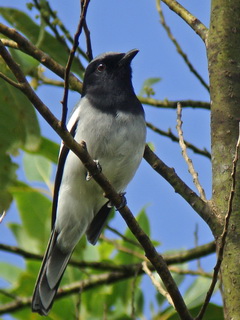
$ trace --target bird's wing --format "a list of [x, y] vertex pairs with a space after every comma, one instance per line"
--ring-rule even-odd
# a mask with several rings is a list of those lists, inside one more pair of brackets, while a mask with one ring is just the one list
[[103, 229], [107, 222], [110, 212], [112, 208], [108, 206], [108, 201], [106, 204], [102, 206], [102, 207], [93, 219], [86, 232], [87, 238], [90, 243], [94, 245], [95, 245]]
[[[52, 230], [53, 230], [56, 218], [57, 207], [59, 191], [62, 179], [65, 163], [67, 157], [69, 152], [69, 148], [63, 144], [62, 143], [58, 160], [58, 165], [55, 180], [52, 209]], [[79, 119], [78, 116], [78, 111], [77, 108], [71, 117], [68, 124], [68, 129], [74, 138], [75, 134]]]

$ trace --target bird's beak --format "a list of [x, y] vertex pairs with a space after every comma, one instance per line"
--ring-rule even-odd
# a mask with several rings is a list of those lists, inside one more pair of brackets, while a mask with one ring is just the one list
[[132, 60], [136, 55], [139, 51], [138, 49], [134, 49], [127, 52], [127, 53], [123, 55], [123, 56], [119, 62], [119, 66], [124, 66], [122, 65], [130, 64]]

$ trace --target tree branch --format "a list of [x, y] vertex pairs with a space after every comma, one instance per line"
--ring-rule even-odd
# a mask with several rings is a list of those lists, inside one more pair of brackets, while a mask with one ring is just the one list
[[[146, 122], [148, 128], [161, 135], [169, 138], [174, 142], [178, 142], [179, 144], [179, 138], [175, 135], [173, 133], [170, 128], [166, 131], [160, 129], [153, 125], [152, 123]], [[196, 146], [185, 140], [184, 141], [185, 145], [195, 153], [198, 154], [202, 155], [210, 159], [211, 159], [211, 155], [209, 151], [205, 149], [203, 149], [203, 150], [196, 147]]]
[[164, 179], [170, 183], [176, 192], [182, 196], [189, 204], [200, 216], [210, 227], [219, 225], [219, 221], [211, 209], [209, 202], [205, 202], [190, 188], [186, 185], [184, 181], [182, 181], [176, 173], [174, 169], [169, 167], [153, 153], [150, 148], [146, 144], [144, 155], [145, 160], [151, 165], [153, 169], [161, 175]]
[[184, 20], [200, 37], [206, 44], [206, 42], [208, 34], [208, 30], [206, 26], [198, 19], [193, 15], [186, 9], [180, 4], [177, 1], [173, 0], [162, 0], [167, 6]]
[[[210, 243], [189, 249], [188, 250], [180, 251], [174, 254], [163, 254], [164, 259], [168, 265], [178, 264], [197, 259], [204, 257], [215, 252], [216, 248], [215, 242], [210, 242]], [[90, 268], [99, 270], [114, 271], [120, 271], [129, 270], [130, 268], [134, 268], [140, 264], [126, 265], [116, 265], [112, 263], [102, 262], [92, 262], [82, 261], [71, 259], [69, 265], [79, 268]], [[32, 253], [25, 250], [21, 248], [0, 243], [0, 250], [11, 253], [19, 255], [26, 259], [37, 260], [42, 261], [43, 255]]]
[[187, 56], [183, 51], [180, 45], [176, 39], [173, 35], [170, 28], [166, 23], [165, 19], [161, 6], [161, 0], [158, 0], [156, 1], [157, 5], [157, 9], [160, 17], [160, 21], [168, 36], [171, 41], [172, 41], [176, 48], [178, 53], [179, 53], [184, 60], [189, 69], [196, 77], [205, 88], [209, 91], [209, 87], [208, 85], [197, 71], [189, 60]]
[[177, 108], [177, 126], [176, 126], [179, 137], [179, 142], [182, 152], [183, 157], [185, 160], [187, 164], [189, 173], [190, 173], [193, 179], [193, 182], [199, 193], [201, 199], [206, 202], [207, 201], [203, 187], [202, 187], [198, 178], [198, 174], [195, 169], [192, 161], [189, 157], [187, 153], [187, 151], [183, 136], [182, 123], [182, 110], [181, 105], [182, 104], [178, 103]]
[[159, 108], [170, 109], [177, 109], [177, 104], [178, 102], [181, 103], [182, 107], [185, 108], [196, 108], [210, 110], [210, 103], [201, 101], [188, 100], [172, 101], [166, 100], [168, 99], [162, 100], [158, 100], [153, 98], [149, 98], [138, 96], [138, 98], [142, 104], [149, 105]]
[[64, 76], [64, 91], [62, 103], [62, 113], [61, 126], [65, 129], [68, 107], [67, 108], [68, 101], [69, 83], [69, 79], [71, 67], [74, 59], [75, 53], [79, 45], [79, 38], [83, 28], [86, 18], [87, 10], [90, 0], [82, 0], [81, 3], [81, 13], [80, 20], [78, 25], [77, 30], [74, 36], [74, 39], [73, 46], [70, 52], [67, 63]]
[[[0, 24], [0, 32], [12, 40], [17, 44], [19, 50], [31, 56], [37, 60], [50, 70], [63, 79], [64, 79], [65, 69], [64, 67], [59, 64], [48, 55], [46, 53], [39, 49], [30, 42], [23, 36], [20, 34], [14, 29], [8, 27], [1, 23]], [[71, 88], [79, 92], [81, 92], [82, 84], [82, 82], [77, 79], [71, 72], [70, 74], [69, 81]], [[8, 41], [8, 45], [12, 44], [11, 42], [9, 43]]]
[[[143, 263], [139, 263], [130, 265], [122, 265], [118, 266], [110, 263], [83, 262], [75, 261], [71, 259], [69, 264], [81, 268], [95, 268], [101, 270], [107, 270], [112, 272], [99, 275], [94, 275], [85, 280], [66, 286], [61, 287], [57, 295], [56, 299], [75, 293], [79, 293], [79, 290], [86, 291], [92, 288], [105, 284], [109, 284], [113, 283], [136, 276], [136, 270], [138, 270], [138, 276], [144, 274], [144, 271], [140, 269]], [[215, 245], [213, 241], [211, 243], [188, 250], [181, 253], [172, 255], [168, 254], [165, 258], [168, 264], [174, 264], [188, 261], [189, 260], [198, 258], [214, 252], [215, 250]], [[31, 305], [31, 297], [24, 298], [11, 296], [15, 300], [0, 306], [0, 314], [4, 314], [20, 310]], [[0, 244], [0, 248], [2, 250], [19, 254], [27, 258], [42, 260], [42, 256], [24, 251], [24, 250], [16, 247]], [[174, 268], [173, 272], [196, 275], [200, 273], [199, 272], [188, 270], [185, 272]], [[148, 263], [148, 267], [152, 272], [155, 269]], [[208, 276], [208, 274], [201, 274], [204, 276]], [[6, 295], [10, 295], [7, 291]]]

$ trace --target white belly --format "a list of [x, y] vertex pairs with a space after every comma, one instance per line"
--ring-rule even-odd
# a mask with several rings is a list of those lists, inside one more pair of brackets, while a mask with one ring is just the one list
[[[122, 192], [133, 177], [139, 165], [143, 155], [145, 143], [145, 121], [143, 116], [135, 116], [130, 114], [120, 113], [115, 117], [108, 114], [101, 113], [97, 110], [93, 108], [89, 111], [89, 107], [84, 108], [85, 103], [81, 100], [81, 108], [79, 112], [79, 124], [76, 131], [75, 138], [78, 142], [85, 140], [89, 154], [93, 159], [98, 160], [102, 168], [103, 173], [118, 192]], [[62, 231], [58, 238], [58, 242], [64, 241], [61, 245], [66, 247], [75, 245], [87, 228], [94, 216], [107, 201], [104, 197], [101, 189], [93, 179], [87, 182], [86, 177], [87, 171], [75, 154], [70, 151], [66, 160], [59, 195], [56, 223], [56, 229]], [[66, 233], [70, 233], [67, 238]]]

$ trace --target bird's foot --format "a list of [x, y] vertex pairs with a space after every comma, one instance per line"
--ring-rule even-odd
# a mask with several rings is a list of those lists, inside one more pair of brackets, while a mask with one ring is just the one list
[[[93, 160], [96, 164], [97, 168], [99, 172], [102, 172], [102, 168], [99, 162], [99, 160]], [[90, 181], [92, 178], [92, 174], [91, 176], [90, 172], [87, 172], [86, 179], [86, 181]]]
[[[122, 200], [121, 199], [121, 204], [119, 206], [115, 207], [117, 211], [118, 211], [124, 207], [127, 203], [126, 197], [125, 196], [126, 192], [121, 193], [118, 195], [120, 195]], [[110, 201], [109, 201], [107, 206], [110, 208], [114, 207], [113, 203]]]

